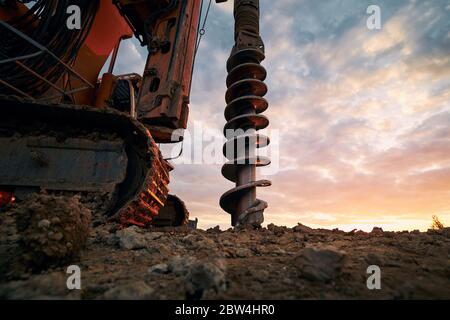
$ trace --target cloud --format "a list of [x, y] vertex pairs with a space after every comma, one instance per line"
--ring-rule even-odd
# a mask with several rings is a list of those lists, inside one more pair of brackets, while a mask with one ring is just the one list
[[145, 66], [146, 58], [148, 52], [146, 48], [141, 47], [139, 43], [135, 40], [125, 40], [121, 42], [121, 46], [119, 49], [118, 58], [116, 62], [115, 73], [120, 74], [131, 73], [135, 73], [142, 74]]

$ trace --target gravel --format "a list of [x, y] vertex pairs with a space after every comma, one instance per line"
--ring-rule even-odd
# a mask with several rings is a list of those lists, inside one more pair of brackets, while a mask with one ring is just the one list
[[[146, 230], [135, 227], [124, 228], [114, 223], [100, 223], [91, 228], [85, 247], [68, 261], [36, 270], [26, 261], [15, 261], [23, 234], [18, 238], [16, 223], [11, 213], [0, 212], [0, 298], [5, 299], [190, 299], [450, 299], [450, 229], [426, 232], [372, 232], [313, 229], [300, 224], [291, 228], [272, 225], [257, 230], [247, 229], [238, 230], [230, 229], [223, 231], [218, 228], [207, 230]], [[34, 220], [33, 229], [48, 240], [57, 244], [65, 242], [70, 235], [56, 227], [66, 219], [64, 215], [49, 209], [49, 213]], [[79, 266], [81, 271], [81, 290], [68, 290], [66, 286], [67, 267], [72, 264]], [[381, 269], [381, 290], [369, 290], [366, 285], [369, 265], [378, 265]], [[79, 245], [73, 240], [73, 246]]]

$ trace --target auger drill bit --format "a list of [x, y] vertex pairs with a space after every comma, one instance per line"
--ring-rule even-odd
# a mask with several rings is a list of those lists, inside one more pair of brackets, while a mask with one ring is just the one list
[[264, 57], [264, 45], [259, 33], [259, 0], [234, 0], [235, 36], [235, 44], [226, 65], [228, 74], [226, 81], [227, 88], [225, 99], [227, 104], [224, 114], [227, 121], [224, 128], [224, 133], [227, 139], [223, 149], [225, 157], [229, 160], [222, 166], [222, 175], [227, 179], [235, 183], [236, 187], [223, 194], [220, 200], [220, 207], [231, 215], [232, 225], [237, 227], [248, 225], [259, 228], [264, 220], [263, 213], [268, 204], [264, 201], [256, 198], [256, 187], [270, 186], [271, 182], [267, 180], [256, 180], [256, 168], [270, 164], [270, 160], [265, 157], [257, 156], [256, 149], [269, 145], [269, 138], [256, 132], [269, 126], [269, 120], [261, 114], [268, 108], [268, 103], [263, 97], [267, 92], [267, 87], [264, 83], [266, 76], [266, 70], [260, 64]]

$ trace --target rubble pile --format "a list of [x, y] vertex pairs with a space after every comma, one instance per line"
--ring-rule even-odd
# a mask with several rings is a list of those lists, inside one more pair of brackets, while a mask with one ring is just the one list
[[[107, 222], [91, 228], [86, 247], [79, 256], [69, 262], [81, 269], [81, 290], [70, 290], [66, 287], [67, 265], [57, 264], [38, 272], [25, 266], [19, 267], [13, 264], [3, 265], [0, 281], [0, 298], [15, 299], [46, 298], [79, 299], [413, 299], [450, 298], [450, 229], [406, 232], [388, 232], [376, 227], [373, 232], [314, 229], [300, 224], [292, 228], [269, 225], [258, 230], [221, 230], [217, 227], [207, 230], [170, 229], [166, 231], [148, 230], [133, 227], [123, 228], [115, 223]], [[5, 249], [20, 239], [10, 232], [11, 216], [2, 217], [2, 239], [0, 246], [1, 260], [6, 260]], [[368, 269], [373, 264], [381, 269], [381, 290], [372, 290], [367, 287]], [[42, 215], [32, 224], [54, 234], [52, 218]], [[64, 239], [68, 240], [69, 235], [64, 234]]]
[[4, 255], [1, 260], [15, 260], [16, 264], [22, 265], [35, 271], [39, 271], [50, 266], [64, 265], [78, 257], [85, 245], [89, 236], [91, 220], [91, 211], [82, 204], [79, 197], [54, 196], [43, 193], [32, 195], [19, 206], [15, 206], [5, 214], [9, 219], [2, 223], [10, 223], [8, 231], [1, 237], [6, 240], [1, 243], [10, 247], [11, 255]]

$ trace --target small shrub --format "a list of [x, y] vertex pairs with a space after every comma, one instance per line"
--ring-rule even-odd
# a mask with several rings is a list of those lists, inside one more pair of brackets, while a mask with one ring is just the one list
[[433, 215], [432, 218], [432, 222], [431, 229], [436, 230], [440, 230], [444, 229], [444, 224], [440, 222], [438, 217], [435, 215]]

